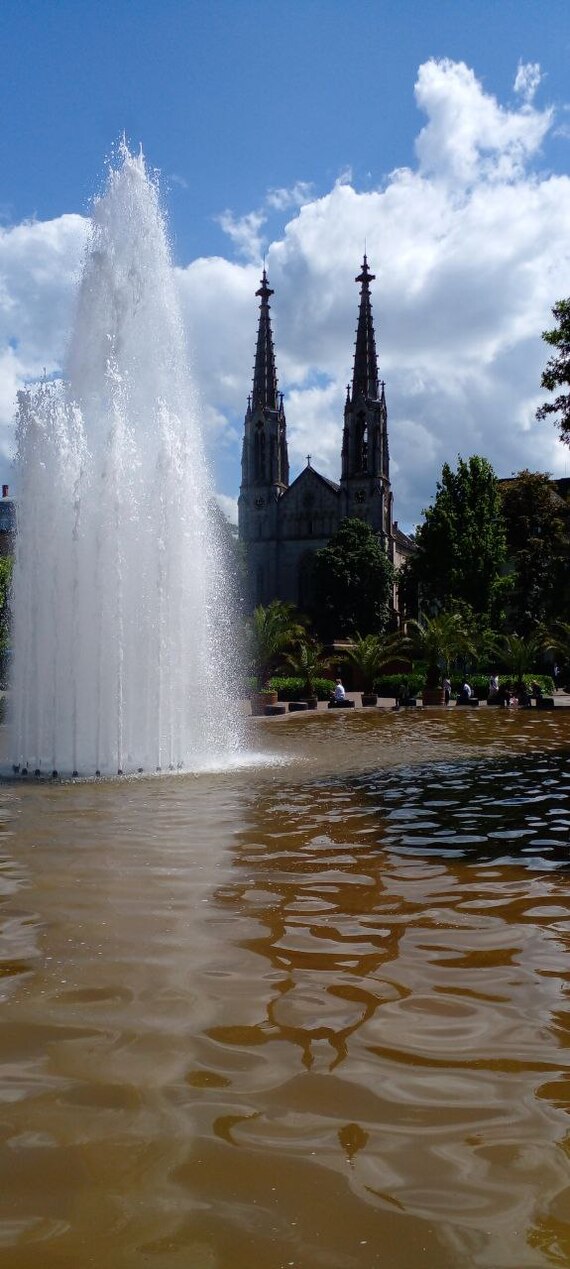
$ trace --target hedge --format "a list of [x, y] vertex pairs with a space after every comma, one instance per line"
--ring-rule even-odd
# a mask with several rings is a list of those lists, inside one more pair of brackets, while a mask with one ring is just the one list
[[[387, 675], [380, 677], [375, 681], [374, 690], [380, 697], [396, 697], [398, 690], [402, 683], [407, 683], [408, 693], [412, 697], [421, 695], [425, 680], [425, 671], [419, 673], [415, 671], [406, 675]], [[489, 674], [467, 674], [467, 680], [475, 696], [481, 700], [486, 700], [488, 696]], [[536, 682], [541, 688], [545, 695], [552, 695], [554, 688], [553, 680], [549, 675], [531, 674], [523, 676], [526, 688], [530, 690], [532, 683]], [[451, 674], [451, 684], [452, 696], [456, 695], [460, 690], [464, 680], [461, 675]], [[499, 678], [499, 683], [510, 682], [514, 687], [514, 679], [503, 673]]]
[[[278, 692], [279, 700], [286, 701], [306, 699], [305, 680], [301, 677], [274, 676], [270, 679], [269, 686], [271, 690]], [[335, 689], [335, 681], [327, 678], [319, 678], [314, 679], [315, 692], [319, 700], [328, 700]]]

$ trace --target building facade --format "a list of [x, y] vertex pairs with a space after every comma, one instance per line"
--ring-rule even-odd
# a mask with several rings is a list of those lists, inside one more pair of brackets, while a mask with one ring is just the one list
[[[359, 517], [371, 525], [396, 569], [414, 547], [409, 537], [401, 532], [393, 518], [393, 500], [389, 471], [388, 421], [384, 383], [379, 377], [370, 288], [373, 278], [365, 254], [362, 268], [355, 280], [361, 286], [352, 381], [347, 390], [344, 412], [340, 483], [336, 483], [313, 468], [309, 455], [305, 469], [290, 483], [285, 409], [278, 386], [269, 301], [272, 294], [264, 269], [259, 290], [260, 309], [252, 390], [246, 411], [242, 455], [242, 475], [238, 507], [239, 536], [246, 549], [250, 605], [267, 604], [276, 598], [294, 603], [299, 609], [311, 611], [312, 563], [316, 552], [326, 545], [346, 517]], [[393, 604], [397, 613], [397, 594]]]

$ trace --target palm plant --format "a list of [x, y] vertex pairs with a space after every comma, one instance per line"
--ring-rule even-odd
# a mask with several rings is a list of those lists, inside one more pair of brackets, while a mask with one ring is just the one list
[[356, 668], [364, 693], [372, 693], [374, 689], [374, 683], [384, 666], [392, 659], [398, 650], [400, 638], [398, 635], [390, 635], [385, 638], [379, 635], [369, 634], [364, 637], [357, 635], [351, 646], [343, 653], [343, 660], [349, 661]]
[[275, 671], [287, 651], [297, 641], [302, 639], [305, 632], [293, 605], [279, 600], [275, 600], [267, 606], [258, 605], [246, 622], [246, 645], [250, 670], [256, 682], [256, 690], [261, 691], [267, 690], [270, 677]]
[[561, 620], [557, 620], [554, 624], [551, 631], [544, 634], [544, 650], [551, 652], [565, 665], [570, 663], [570, 623]]
[[536, 670], [537, 665], [546, 649], [549, 645], [548, 638], [542, 630], [537, 630], [533, 634], [523, 637], [515, 633], [502, 635], [493, 642], [493, 652], [506, 666], [508, 671], [515, 681], [519, 682], [524, 679], [524, 675]]
[[477, 653], [476, 643], [472, 633], [467, 629], [460, 613], [454, 611], [441, 613], [421, 621], [409, 621], [406, 635], [401, 636], [401, 648], [407, 650], [413, 658], [426, 660], [426, 686], [429, 690], [440, 686], [442, 674], [449, 675], [451, 663], [458, 656], [475, 657]]
[[329, 664], [328, 660], [324, 657], [322, 645], [312, 638], [306, 636], [299, 640], [294, 649], [285, 656], [285, 661], [295, 675], [303, 678], [303, 691], [308, 698], [313, 698], [317, 695], [316, 688], [316, 680], [320, 673], [327, 669]]

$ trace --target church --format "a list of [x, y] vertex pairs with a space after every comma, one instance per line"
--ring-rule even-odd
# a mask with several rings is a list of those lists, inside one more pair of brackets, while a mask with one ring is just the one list
[[[413, 540], [400, 531], [393, 517], [393, 499], [389, 471], [388, 419], [384, 383], [379, 377], [370, 288], [373, 277], [365, 254], [362, 268], [355, 281], [361, 286], [352, 381], [348, 387], [344, 411], [340, 483], [336, 483], [316, 470], [308, 456], [306, 468], [290, 483], [286, 419], [282, 393], [278, 389], [269, 300], [272, 295], [265, 268], [257, 294], [260, 304], [253, 384], [246, 411], [242, 455], [242, 475], [238, 507], [239, 537], [246, 549], [249, 605], [267, 604], [276, 598], [290, 602], [304, 612], [312, 609], [312, 565], [316, 551], [325, 546], [346, 517], [360, 517], [372, 527], [397, 570], [413, 549]], [[398, 615], [397, 587], [393, 599], [394, 617]]]

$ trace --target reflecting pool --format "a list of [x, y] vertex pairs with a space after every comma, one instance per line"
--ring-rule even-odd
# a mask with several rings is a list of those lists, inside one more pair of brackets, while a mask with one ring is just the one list
[[567, 986], [569, 967], [570, 710], [549, 713], [494, 711], [297, 715], [285, 720], [250, 721], [251, 764], [230, 772], [112, 782], [0, 787], [0, 1264], [15, 1269], [141, 1269], [279, 1269], [458, 1268], [515, 1269], [570, 1265], [569, 1099]]

